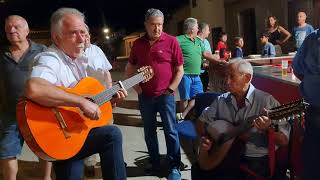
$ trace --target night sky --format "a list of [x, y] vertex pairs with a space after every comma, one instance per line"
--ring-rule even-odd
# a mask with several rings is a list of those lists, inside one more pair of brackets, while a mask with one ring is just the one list
[[98, 28], [103, 27], [104, 24], [115, 30], [122, 28], [126, 29], [127, 32], [131, 32], [143, 28], [144, 14], [148, 8], [158, 8], [166, 15], [170, 14], [183, 5], [187, 4], [188, 0], [113, 0], [114, 1], [108, 0], [7, 0], [6, 9], [6, 14], [18, 14], [26, 18], [31, 28], [44, 29], [48, 29], [50, 16], [57, 8], [64, 7], [73, 7], [85, 13], [90, 28]]

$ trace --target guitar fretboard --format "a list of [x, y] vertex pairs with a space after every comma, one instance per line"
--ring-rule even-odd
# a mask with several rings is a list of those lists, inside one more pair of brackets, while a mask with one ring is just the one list
[[[109, 101], [110, 101], [114, 94], [122, 88], [119, 82], [110, 88], [100, 93], [95, 96], [91, 97], [91, 98], [94, 102], [100, 106]], [[134, 76], [122, 82], [121, 83], [122, 84], [124, 89], [126, 89], [126, 90], [143, 81], [144, 80], [144, 76], [142, 71], [141, 73], [137, 74]]]
[[247, 118], [247, 120], [242, 123], [235, 128], [234, 128], [232, 132], [228, 132], [221, 135], [218, 141], [219, 146], [220, 145], [231, 139], [236, 137], [249, 130], [252, 126], [253, 121], [258, 117], [264, 115], [268, 116], [272, 121], [280, 120], [294, 114], [300, 113], [304, 111], [307, 108], [308, 104], [302, 99], [287, 104], [281, 105], [277, 107], [267, 110], [267, 113]]

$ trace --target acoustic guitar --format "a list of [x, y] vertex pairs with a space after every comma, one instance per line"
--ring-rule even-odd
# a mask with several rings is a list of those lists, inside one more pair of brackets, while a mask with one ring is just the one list
[[[235, 126], [231, 123], [227, 121], [221, 120], [217, 120], [209, 123], [205, 123], [206, 125], [206, 132], [213, 141], [213, 145], [211, 157], [213, 158], [213, 161], [211, 169], [213, 169], [220, 165], [229, 154], [229, 151], [236, 152], [243, 152], [243, 150], [239, 144], [240, 143], [234, 143], [238, 136], [246, 132], [252, 128], [253, 121], [258, 117], [264, 115], [270, 118], [273, 125], [281, 124], [282, 121], [287, 122], [293, 121], [297, 116], [301, 117], [308, 106], [308, 104], [302, 99], [286, 104], [284, 104], [266, 111], [267, 113], [248, 118], [240, 124]], [[229, 158], [227, 163], [223, 163], [223, 166], [229, 166], [224, 164], [230, 164]], [[237, 149], [233, 149], [233, 144], [236, 144]], [[231, 155], [233, 158], [237, 156]]]
[[139, 68], [139, 73], [128, 79], [122, 82], [120, 81], [109, 89], [107, 89], [97, 80], [91, 77], [87, 77], [83, 79], [73, 88], [61, 88], [67, 92], [79, 95], [86, 97], [93, 102], [99, 105], [101, 110], [101, 117], [97, 120], [92, 120], [85, 116], [83, 114], [79, 108], [63, 106], [59, 107], [44, 107], [28, 99], [23, 99], [18, 102], [17, 107], [17, 120], [20, 131], [24, 139], [32, 151], [40, 158], [49, 161], [69, 159], [78, 153], [82, 147], [90, 130], [93, 128], [104, 126], [110, 123], [112, 116], [112, 107], [110, 101], [111, 99], [121, 88], [128, 89], [141, 82], [145, 82], [151, 79], [153, 75], [153, 71], [150, 66]]

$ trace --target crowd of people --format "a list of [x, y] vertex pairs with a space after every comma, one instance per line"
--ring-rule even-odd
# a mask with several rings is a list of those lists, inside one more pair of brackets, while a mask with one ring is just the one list
[[[159, 9], [150, 9], [146, 11], [144, 24], [147, 33], [134, 42], [125, 72], [126, 77], [132, 77], [140, 67], [148, 66], [152, 67], [153, 77], [150, 81], [134, 86], [138, 99], [139, 107], [144, 127], [145, 142], [149, 153], [151, 166], [145, 169], [145, 175], [157, 175], [163, 167], [160, 162], [159, 145], [157, 137], [157, 112], [162, 119], [167, 149], [167, 158], [169, 163], [168, 180], [181, 180], [180, 166], [181, 159], [179, 135], [175, 125], [190, 115], [195, 104], [195, 96], [208, 90], [221, 93], [196, 121], [200, 141], [197, 162], [192, 165], [192, 179], [250, 179], [250, 175], [241, 173], [238, 165], [233, 158], [222, 159], [230, 152], [224, 148], [228, 143], [219, 146], [210, 135], [208, 127], [214, 126], [216, 121], [222, 120], [236, 127], [246, 122], [250, 117], [254, 117], [252, 128], [238, 137], [234, 144], [242, 143], [246, 147], [240, 157], [240, 161], [263, 176], [268, 177], [268, 132], [275, 129], [274, 140], [277, 147], [287, 146], [289, 142], [290, 125], [286, 121], [274, 128], [269, 117], [262, 115], [268, 109], [278, 106], [279, 102], [271, 95], [255, 88], [251, 82], [253, 75], [253, 67], [243, 57], [244, 38], [239, 36], [234, 38], [235, 49], [231, 52], [227, 44], [228, 35], [224, 32], [221, 33], [214, 52], [207, 39], [210, 33], [210, 28], [208, 24], [191, 17], [184, 21], [182, 34], [176, 37], [163, 32], [164, 16]], [[19, 98], [23, 96], [45, 107], [69, 106], [79, 108], [85, 116], [93, 120], [98, 120], [102, 113], [98, 105], [85, 97], [64, 91], [59, 86], [68, 88], [73, 87], [84, 78], [89, 76], [97, 78], [106, 88], [112, 88], [111, 65], [103, 52], [98, 46], [91, 44], [89, 29], [86, 23], [84, 14], [73, 8], [60, 8], [51, 15], [50, 24], [52, 45], [48, 47], [35, 43], [27, 38], [29, 31], [28, 23], [23, 17], [16, 15], [8, 16], [5, 21], [5, 30], [9, 45], [1, 49], [0, 56], [1, 109], [0, 116], [0, 157], [3, 179], [8, 180], [16, 179], [18, 168], [17, 156], [21, 153], [23, 139], [19, 132], [16, 117], [16, 106]], [[301, 11], [298, 15], [298, 26], [294, 28], [293, 34], [298, 52], [293, 61], [294, 72], [302, 81], [301, 88], [303, 97], [312, 105], [306, 113], [306, 131], [304, 139], [304, 179], [319, 179], [314, 163], [318, 163], [320, 146], [317, 141], [319, 136], [319, 101], [316, 96], [319, 86], [319, 32], [306, 22], [306, 13]], [[105, 126], [95, 128], [90, 131], [80, 151], [69, 159], [43, 163], [44, 179], [51, 180], [51, 165], [58, 180], [79, 180], [83, 178], [83, 160], [94, 154], [100, 154], [102, 179], [115, 180], [127, 179], [122, 146], [122, 134], [117, 126], [109, 124]], [[265, 56], [275, 56], [292, 35], [283, 27], [279, 25], [276, 16], [269, 16], [267, 22], [267, 29], [259, 35], [262, 47], [261, 54]], [[114, 107], [128, 95], [126, 89], [121, 89], [110, 99]], [[175, 95], [178, 90], [180, 97], [179, 108], [176, 108]], [[221, 162], [232, 161], [231, 166], [227, 167]], [[274, 179], [278, 178], [276, 173]]]

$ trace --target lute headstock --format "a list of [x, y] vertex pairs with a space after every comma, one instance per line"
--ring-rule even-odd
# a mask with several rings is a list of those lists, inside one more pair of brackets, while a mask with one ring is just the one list
[[287, 117], [293, 116], [297, 114], [299, 115], [305, 111], [309, 105], [308, 103], [303, 100], [305, 99], [301, 99], [285, 104], [284, 104], [266, 111], [268, 117], [273, 120], [280, 120], [284, 118], [289, 118]]

